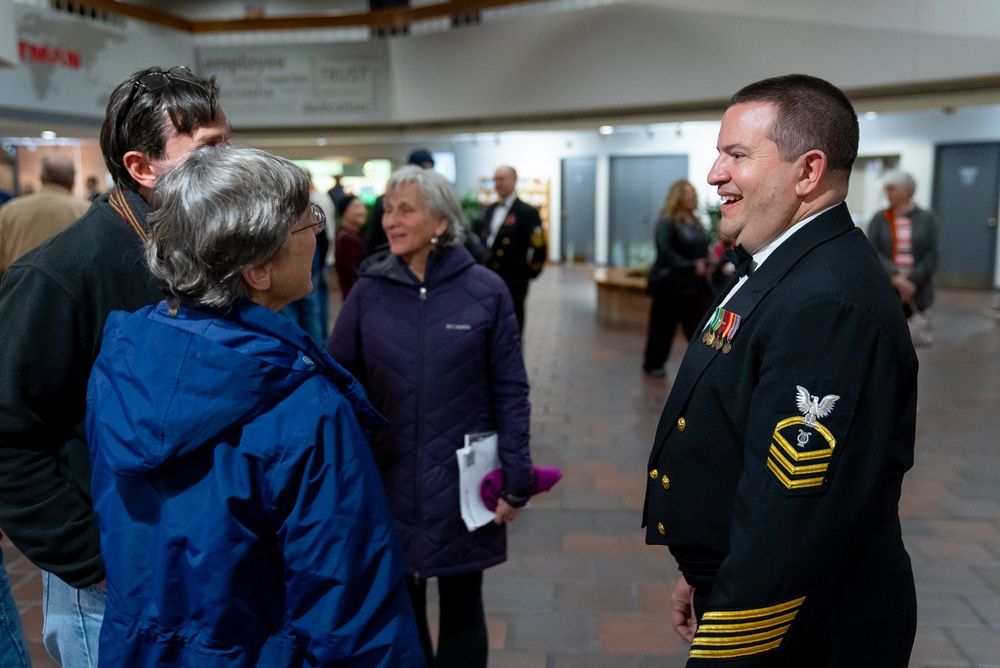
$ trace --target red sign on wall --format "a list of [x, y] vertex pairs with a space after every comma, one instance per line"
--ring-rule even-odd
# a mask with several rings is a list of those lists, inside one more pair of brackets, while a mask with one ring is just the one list
[[19, 55], [21, 61], [42, 63], [75, 69], [79, 69], [81, 62], [80, 52], [60, 48], [34, 44], [20, 39], [19, 44]]

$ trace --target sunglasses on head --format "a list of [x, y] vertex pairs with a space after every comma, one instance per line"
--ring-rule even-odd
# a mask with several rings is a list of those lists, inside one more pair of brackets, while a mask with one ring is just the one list
[[[198, 82], [192, 81], [193, 73], [187, 66], [176, 66], [164, 71], [158, 71], [145, 74], [134, 81], [133, 86], [128, 99], [124, 108], [126, 111], [130, 109], [138, 91], [147, 92], [152, 92], [163, 89], [170, 85], [173, 80], [180, 79], [193, 84]], [[177, 76], [177, 72], [182, 74], [185, 76]]]

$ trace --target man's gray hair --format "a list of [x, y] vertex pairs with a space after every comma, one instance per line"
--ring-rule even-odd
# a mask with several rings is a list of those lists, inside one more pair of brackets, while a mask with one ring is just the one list
[[442, 175], [432, 170], [410, 165], [402, 167], [392, 174], [388, 182], [385, 195], [387, 199], [396, 189], [405, 184], [414, 184], [433, 218], [447, 218], [449, 228], [439, 237], [438, 246], [462, 246], [465, 240], [464, 217], [455, 187]]
[[916, 184], [911, 174], [900, 170], [892, 170], [884, 174], [882, 180], [883, 186], [888, 185], [892, 185], [907, 190], [912, 194], [915, 190]]
[[241, 298], [250, 298], [252, 293], [243, 276], [243, 271], [262, 266], [275, 259], [287, 247], [292, 227], [309, 206], [310, 183], [304, 170], [284, 159], [261, 150], [228, 146], [203, 147], [191, 153], [177, 166], [159, 178], [151, 193], [149, 222], [152, 230], [146, 251], [150, 271], [166, 291], [174, 308], [181, 302], [225, 309]]
[[47, 183], [59, 185], [69, 190], [73, 190], [75, 179], [75, 167], [72, 160], [69, 157], [57, 155], [47, 156], [42, 159], [40, 180], [43, 184]]

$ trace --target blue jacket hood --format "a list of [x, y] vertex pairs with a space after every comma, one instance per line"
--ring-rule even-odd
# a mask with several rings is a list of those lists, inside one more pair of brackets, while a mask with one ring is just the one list
[[[101, 394], [102, 415], [89, 415], [89, 420], [101, 420], [103, 428], [118, 433], [112, 441], [122, 446], [104, 454], [117, 475], [142, 476], [219, 440], [219, 436], [270, 410], [303, 383], [317, 374], [325, 375], [349, 401], [364, 429], [369, 432], [385, 421], [370, 404], [362, 386], [301, 329], [279, 313], [244, 300], [225, 312], [181, 307], [176, 316], [170, 316], [166, 302], [131, 313], [113, 312], [105, 325], [106, 352], [99, 357], [90, 381], [88, 401]], [[88, 433], [93, 433], [94, 425], [88, 424]]]

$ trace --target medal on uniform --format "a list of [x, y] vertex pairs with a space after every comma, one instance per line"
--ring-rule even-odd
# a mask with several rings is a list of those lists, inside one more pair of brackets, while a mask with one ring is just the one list
[[718, 351], [728, 354], [732, 351], [732, 341], [740, 325], [742, 317], [719, 306], [715, 311], [702, 338], [702, 342]]
[[716, 331], [721, 321], [721, 316], [720, 314], [721, 308], [717, 308], [713, 316], [708, 325], [702, 338], [702, 342], [706, 345], [714, 348], [714, 344], [716, 336]]

